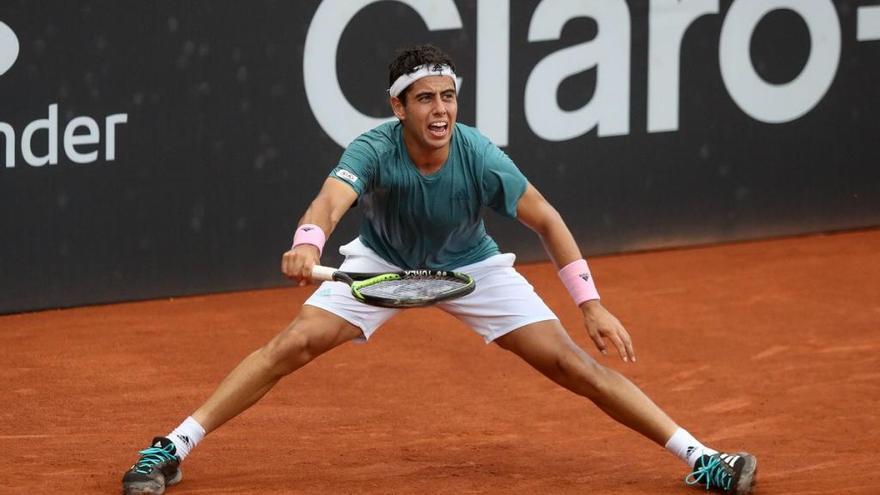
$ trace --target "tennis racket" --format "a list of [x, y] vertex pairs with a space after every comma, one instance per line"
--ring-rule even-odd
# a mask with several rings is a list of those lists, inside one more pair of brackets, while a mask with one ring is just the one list
[[347, 283], [351, 288], [353, 297], [366, 304], [391, 308], [406, 308], [426, 306], [442, 301], [457, 298], [471, 293], [475, 288], [475, 283], [471, 276], [461, 273], [448, 271], [423, 269], [381, 273], [358, 273], [341, 271], [335, 268], [316, 265], [312, 269], [312, 280], [335, 281]]

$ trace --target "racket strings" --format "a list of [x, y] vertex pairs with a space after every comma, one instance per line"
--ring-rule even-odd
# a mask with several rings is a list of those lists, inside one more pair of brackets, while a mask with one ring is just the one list
[[360, 288], [359, 292], [365, 295], [375, 297], [407, 299], [428, 298], [435, 297], [458, 289], [466, 285], [463, 281], [454, 279], [435, 277], [426, 277], [424, 278], [407, 278], [384, 281]]

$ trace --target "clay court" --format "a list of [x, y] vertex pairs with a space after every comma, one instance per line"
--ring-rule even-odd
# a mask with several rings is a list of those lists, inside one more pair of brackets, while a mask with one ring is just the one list
[[[454, 319], [434, 309], [418, 309], [397, 316], [366, 345], [346, 344], [282, 381], [261, 403], [208, 437], [184, 464], [184, 482], [167, 493], [292, 494], [617, 494], [702, 493], [682, 485], [686, 467], [662, 449], [612, 422], [590, 403], [557, 387], [509, 354], [482, 341]], [[592, 258], [591, 263], [606, 305], [632, 332], [639, 362], [627, 365], [616, 358], [598, 358], [628, 375], [685, 427], [708, 444], [725, 449], [746, 448], [759, 456], [758, 494], [877, 494], [880, 486], [876, 471], [880, 428], [880, 229], [856, 232]], [[7, 494], [70, 493], [118, 493], [122, 474], [153, 435], [165, 434], [196, 407], [239, 360], [284, 327], [313, 288], [289, 288], [0, 316], [0, 348], [3, 406], [0, 424], [0, 492]], [[550, 263], [519, 266], [582, 346], [597, 355]]]

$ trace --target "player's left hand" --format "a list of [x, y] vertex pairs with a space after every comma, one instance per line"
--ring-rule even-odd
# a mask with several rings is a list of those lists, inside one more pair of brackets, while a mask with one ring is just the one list
[[610, 341], [616, 348], [621, 358], [625, 362], [636, 360], [630, 335], [618, 319], [602, 306], [598, 299], [584, 302], [580, 307], [584, 318], [584, 323], [590, 337], [600, 352], [606, 356], [608, 352], [606, 340]]

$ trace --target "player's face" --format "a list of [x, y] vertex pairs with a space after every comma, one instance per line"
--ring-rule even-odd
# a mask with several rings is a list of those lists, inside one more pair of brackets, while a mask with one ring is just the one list
[[416, 142], [410, 143], [428, 150], [434, 150], [448, 146], [452, 133], [457, 114], [457, 100], [454, 81], [449, 76], [430, 76], [418, 80], [411, 85], [406, 95], [406, 103], [405, 107], [397, 98], [392, 99], [392, 106], [396, 115], [403, 123], [406, 137]]

